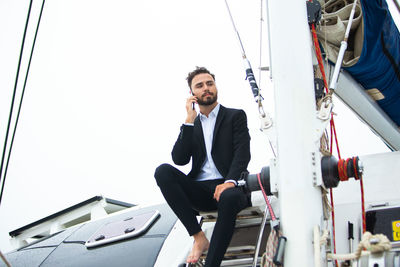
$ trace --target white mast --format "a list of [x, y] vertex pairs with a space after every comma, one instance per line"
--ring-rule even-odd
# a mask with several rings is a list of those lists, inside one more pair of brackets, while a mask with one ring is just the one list
[[[281, 228], [287, 239], [284, 260], [284, 266], [315, 266], [313, 247], [313, 227], [321, 224], [323, 216], [321, 194], [320, 188], [315, 185], [321, 178], [319, 149], [317, 143], [316, 125], [317, 125], [314, 91], [312, 56], [312, 42], [307, 18], [306, 1], [302, 0], [291, 0], [283, 1], [274, 0], [268, 1], [269, 9], [271, 60], [276, 108], [277, 156], [275, 170], [278, 186]], [[271, 177], [272, 184], [275, 179]]]

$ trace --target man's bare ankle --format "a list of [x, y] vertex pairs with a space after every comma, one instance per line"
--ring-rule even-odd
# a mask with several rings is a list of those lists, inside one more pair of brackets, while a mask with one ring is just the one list
[[195, 240], [197, 239], [201, 240], [199, 239], [206, 239], [205, 233], [202, 231], [201, 231], [197, 233], [193, 235], [193, 236]]
[[203, 231], [201, 231], [193, 235], [194, 239], [194, 243], [192, 249], [192, 250], [187, 259], [187, 262], [192, 263], [196, 263], [204, 251], [208, 250], [209, 244], [209, 242], [206, 236]]

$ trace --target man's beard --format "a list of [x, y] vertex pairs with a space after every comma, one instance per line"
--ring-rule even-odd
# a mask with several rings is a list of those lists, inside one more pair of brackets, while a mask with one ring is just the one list
[[205, 100], [204, 100], [200, 98], [197, 99], [197, 103], [200, 105], [204, 106], [208, 106], [214, 104], [217, 100], [217, 93], [213, 94], [209, 93], [210, 95], [207, 96]]

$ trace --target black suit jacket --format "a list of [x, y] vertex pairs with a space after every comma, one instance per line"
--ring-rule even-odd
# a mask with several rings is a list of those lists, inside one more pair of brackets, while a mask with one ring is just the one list
[[[247, 120], [245, 112], [242, 110], [226, 108], [221, 105], [216, 120], [213, 137], [213, 141], [211, 154], [214, 162], [218, 170], [225, 180], [238, 180], [242, 172], [247, 171], [247, 167], [250, 160], [250, 138], [247, 126]], [[181, 125], [179, 136], [172, 150], [172, 158], [175, 164], [180, 165], [187, 165], [192, 158], [192, 169], [188, 175], [189, 178], [194, 179], [197, 177], [206, 158], [206, 150], [202, 128], [199, 116], [195, 119], [194, 126]]]

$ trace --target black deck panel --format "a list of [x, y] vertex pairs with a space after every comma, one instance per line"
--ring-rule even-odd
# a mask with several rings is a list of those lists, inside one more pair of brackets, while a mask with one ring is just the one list
[[[17, 250], [6, 254], [7, 258], [13, 267], [36, 266], [89, 266], [153, 266], [158, 256], [158, 254], [165, 240], [176, 222], [177, 218], [167, 204], [163, 204], [129, 211], [122, 214], [104, 218], [100, 220], [69, 228], [48, 238]], [[128, 217], [145, 213], [152, 210], [159, 210], [160, 216], [153, 224], [148, 231], [137, 237], [112, 243], [89, 249], [84, 244], [100, 227], [108, 223], [128, 218]], [[0, 267], [6, 266], [0, 261]]]
[[[56, 249], [56, 247], [48, 247], [44, 248], [30, 249], [20, 251], [16, 251], [8, 253], [5, 256], [11, 266], [16, 267], [32, 267], [39, 266], [46, 258], [52, 251]], [[2, 267], [6, 267], [5, 263], [1, 260], [0, 261], [0, 266]]]
[[[61, 244], [57, 248], [46, 260], [41, 266], [52, 266], [66, 266], [70, 267], [87, 266], [136, 266], [140, 267], [153, 266], [158, 256], [160, 250], [165, 240], [175, 223], [177, 218], [167, 205], [164, 204], [131, 211], [126, 213], [108, 218], [98, 221], [86, 224], [76, 231]], [[83, 243], [89, 238], [103, 225], [107, 223], [125, 219], [125, 218], [150, 211], [151, 210], [159, 210], [160, 216], [152, 226], [149, 231], [138, 237], [107, 244], [101, 246], [88, 249]]]
[[[49, 266], [53, 267], [62, 266], [80, 266], [85, 267], [96, 266], [136, 266], [140, 267], [153, 266], [158, 256], [160, 250], [165, 240], [176, 222], [177, 218], [167, 204], [163, 204], [135, 210], [131, 210], [122, 214], [113, 216], [67, 229], [46, 239], [13, 252], [7, 253], [6, 256], [13, 267], [36, 266]], [[137, 237], [103, 245], [98, 247], [88, 249], [84, 243], [102, 226], [107, 223], [125, 219], [128, 217], [145, 213], [152, 210], [158, 210], [160, 214], [159, 218], [155, 221], [148, 231]], [[0, 266], [4, 267], [0, 260]]]
[[172, 227], [175, 223], [177, 219], [173, 211], [169, 208], [167, 204], [162, 204], [160, 205], [152, 206], [135, 210], [130, 211], [119, 215], [114, 216], [97, 221], [86, 224], [78, 230], [74, 232], [71, 236], [66, 239], [67, 242], [75, 242], [77, 241], [82, 242], [82, 241], [86, 242], [99, 228], [108, 223], [126, 219], [128, 217], [148, 212], [148, 211], [157, 210], [160, 212], [160, 216], [150, 228], [148, 232], [147, 232], [140, 236], [157, 235], [168, 235]]
[[153, 267], [166, 237], [143, 237], [115, 243], [90, 249], [87, 249], [84, 244], [72, 243], [63, 243], [51, 254], [41, 266], [42, 267], [96, 267], [123, 267], [127, 266], [142, 267]]
[[24, 250], [29, 249], [42, 247], [57, 246], [60, 244], [75, 231], [81, 227], [83, 226], [81, 225], [79, 226], [75, 226], [62, 231], [55, 234], [49, 237], [22, 248], [18, 250]]

